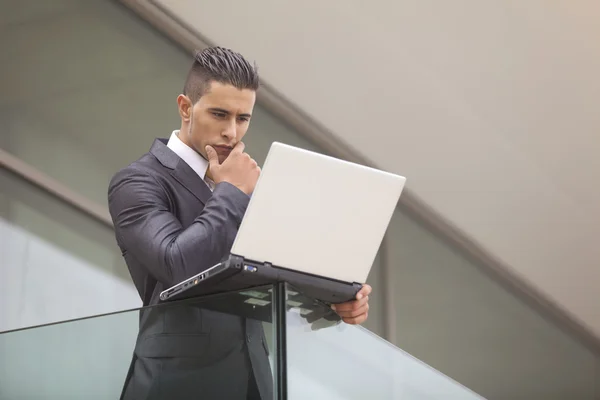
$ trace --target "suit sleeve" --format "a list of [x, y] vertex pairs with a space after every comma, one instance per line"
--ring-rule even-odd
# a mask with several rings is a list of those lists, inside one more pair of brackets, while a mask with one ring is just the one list
[[231, 184], [223, 182], [217, 185], [201, 214], [185, 230], [169, 209], [169, 199], [166, 191], [156, 179], [146, 172], [133, 169], [129, 167], [118, 173], [111, 182], [108, 196], [109, 208], [114, 225], [117, 238], [124, 248], [147, 267], [149, 273], [158, 281], [169, 287], [220, 262], [222, 258], [230, 249], [250, 199], [247, 195]]

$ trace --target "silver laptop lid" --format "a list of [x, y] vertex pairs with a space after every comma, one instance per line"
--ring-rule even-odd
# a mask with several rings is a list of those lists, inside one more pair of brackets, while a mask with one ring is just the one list
[[404, 177], [275, 142], [270, 148], [260, 177], [233, 245], [231, 253], [257, 262], [267, 262], [286, 268], [348, 282], [365, 282], [405, 183]]

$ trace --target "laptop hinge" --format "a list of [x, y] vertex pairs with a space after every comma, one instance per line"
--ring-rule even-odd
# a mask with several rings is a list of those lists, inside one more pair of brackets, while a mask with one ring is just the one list
[[273, 264], [269, 262], [253, 260], [239, 255], [230, 254], [230, 259], [235, 260], [236, 264], [237, 262], [244, 263], [248, 263], [261, 264], [266, 266], [273, 267]]
[[240, 256], [232, 255], [231, 255], [228, 260], [229, 264], [230, 267], [234, 267], [240, 269], [242, 268], [244, 262], [244, 258]]

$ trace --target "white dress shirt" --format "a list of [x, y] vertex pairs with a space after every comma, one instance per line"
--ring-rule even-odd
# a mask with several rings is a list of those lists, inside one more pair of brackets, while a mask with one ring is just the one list
[[195, 171], [198, 176], [206, 183], [211, 190], [214, 190], [215, 185], [213, 181], [205, 175], [209, 165], [208, 161], [194, 150], [181, 141], [181, 140], [178, 136], [180, 131], [175, 129], [172, 133], [168, 141], [167, 146], [169, 148], [174, 152]]

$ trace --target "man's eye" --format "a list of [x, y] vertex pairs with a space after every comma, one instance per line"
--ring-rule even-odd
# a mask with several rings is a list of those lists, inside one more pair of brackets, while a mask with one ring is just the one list
[[250, 121], [249, 120], [249, 118], [247, 117], [239, 117], [238, 120], [244, 122]]
[[223, 118], [227, 115], [223, 113], [214, 112], [212, 113], [215, 117], [219, 118]]

